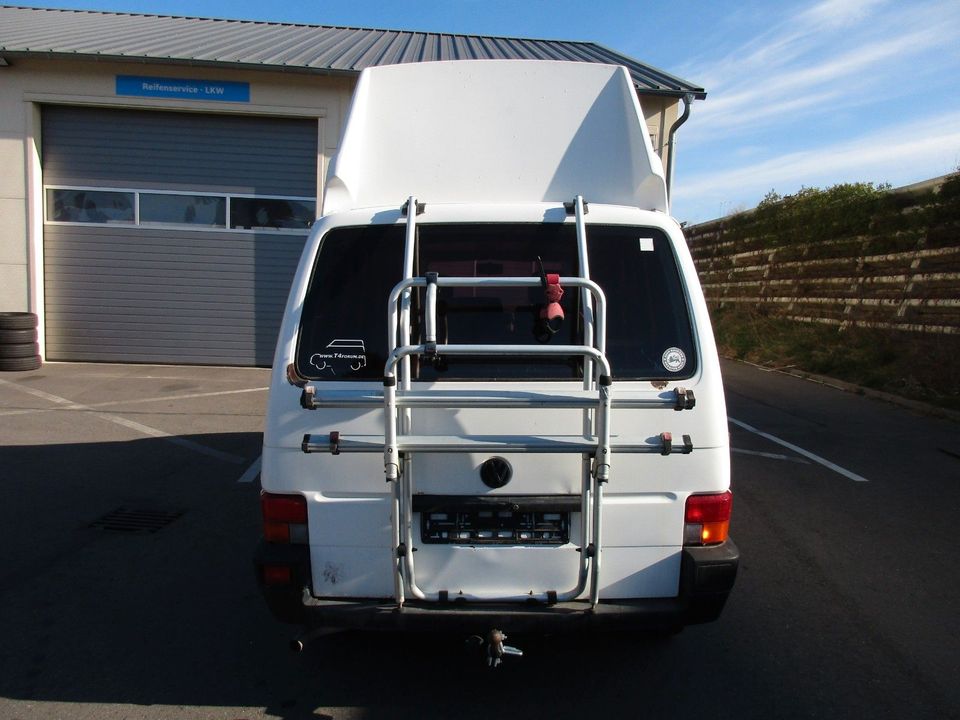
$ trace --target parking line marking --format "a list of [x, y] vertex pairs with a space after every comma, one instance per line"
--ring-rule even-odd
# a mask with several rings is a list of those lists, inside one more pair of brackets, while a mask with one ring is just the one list
[[90, 411], [94, 416], [151, 437], [162, 439], [184, 448], [221, 460], [234, 464], [241, 464], [245, 462], [245, 458], [217, 450], [186, 439], [172, 435], [164, 431], [112, 414]]
[[[34, 388], [21, 385], [20, 384], [0, 379], [0, 385], [8, 386], [26, 394], [66, 407], [68, 409], [80, 409], [84, 407], [62, 397], [50, 394]], [[24, 412], [33, 412], [33, 410], [16, 410], [9, 414], [18, 414]]]
[[243, 389], [179, 395], [172, 395], [160, 397], [141, 398], [126, 400], [118, 400], [82, 405], [67, 401], [65, 405], [63, 399], [35, 389], [17, 386], [22, 390], [43, 399], [56, 403], [63, 407], [49, 408], [34, 408], [0, 411], [0, 417], [29, 414], [53, 412], [63, 410], [86, 410], [92, 408], [100, 408], [118, 405], [126, 405], [156, 402], [166, 400], [180, 400], [267, 391], [270, 387], [247, 388]]
[[847, 478], [857, 482], [869, 482], [866, 478], [843, 468], [813, 453], [777, 437], [756, 428], [748, 424], [728, 416], [728, 421], [736, 426], [789, 449], [796, 453], [837, 473]]
[[262, 454], [254, 461], [237, 481], [239, 483], [249, 483], [253, 481], [256, 476], [260, 473], [262, 462]]
[[113, 405], [123, 405], [156, 402], [167, 400], [180, 400], [221, 396], [265, 391], [269, 390], [269, 387], [261, 387], [209, 392], [146, 398], [141, 398], [126, 400], [121, 400], [92, 404], [88, 407], [107, 407]]
[[243, 457], [220, 451], [180, 437], [174, 436], [164, 431], [109, 413], [98, 412], [92, 408], [49, 393], [15, 383], [0, 379], [0, 384], [11, 387], [27, 394], [32, 395], [72, 410], [87, 412], [104, 420], [151, 437], [162, 439], [179, 446], [210, 457], [234, 464], [242, 464], [247, 461]]
[[761, 457], [765, 458], [798, 463], [803, 464], [809, 464], [809, 461], [802, 458], [793, 457], [781, 454], [755, 451], [731, 447], [731, 452], [735, 453]]

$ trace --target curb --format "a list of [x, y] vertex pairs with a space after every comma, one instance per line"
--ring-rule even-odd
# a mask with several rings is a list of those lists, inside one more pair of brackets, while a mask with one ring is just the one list
[[740, 359], [723, 356], [725, 360], [741, 363], [757, 368], [766, 372], [773, 372], [813, 382], [843, 391], [882, 401], [911, 410], [920, 414], [936, 417], [960, 423], [960, 412], [885, 392], [864, 387], [851, 383], [826, 376], [799, 370], [774, 368], [768, 367]]

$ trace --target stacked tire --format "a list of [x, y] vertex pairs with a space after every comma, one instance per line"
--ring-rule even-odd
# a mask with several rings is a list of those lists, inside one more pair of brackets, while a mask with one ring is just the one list
[[41, 366], [41, 360], [38, 349], [37, 340], [37, 317], [34, 313], [20, 312], [0, 312], [0, 371], [25, 371], [37, 369]]

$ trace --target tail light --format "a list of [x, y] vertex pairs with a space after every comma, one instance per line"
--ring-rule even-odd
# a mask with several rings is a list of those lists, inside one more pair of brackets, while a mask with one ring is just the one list
[[307, 521], [307, 505], [306, 498], [301, 495], [284, 495], [261, 492], [261, 506], [263, 518], [263, 530], [265, 541], [273, 543], [307, 544], [308, 540]]
[[263, 566], [262, 571], [264, 584], [268, 586], [285, 585], [290, 585], [293, 581], [293, 571], [291, 567], [286, 565], [268, 565]]
[[732, 494], [729, 490], [719, 494], [691, 495], [687, 500], [685, 510], [684, 545], [710, 545], [722, 543], [727, 539], [732, 506]]

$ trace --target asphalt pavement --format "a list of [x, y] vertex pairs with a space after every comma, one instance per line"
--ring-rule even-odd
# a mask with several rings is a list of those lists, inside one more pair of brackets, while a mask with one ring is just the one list
[[254, 369], [71, 364], [50, 364], [35, 372], [0, 374], [0, 718], [478, 718], [503, 717], [704, 718], [960, 718], [960, 622], [956, 608], [960, 578], [952, 559], [960, 495], [959, 425], [811, 382], [735, 363], [724, 364], [733, 453], [734, 537], [742, 551], [741, 575], [720, 622], [689, 628], [675, 637], [510, 637], [526, 654], [493, 674], [475, 666], [461, 651], [462, 638], [337, 634], [319, 639], [297, 656], [286, 647], [295, 631], [270, 617], [255, 586], [251, 558], [259, 533], [257, 467], [269, 371]]

